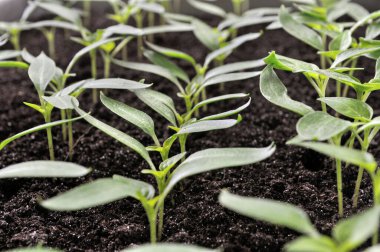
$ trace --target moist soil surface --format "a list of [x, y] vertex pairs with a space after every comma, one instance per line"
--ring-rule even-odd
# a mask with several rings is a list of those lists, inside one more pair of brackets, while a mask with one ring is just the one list
[[[313, 222], [322, 233], [330, 235], [331, 229], [338, 219], [335, 171], [331, 160], [312, 151], [286, 145], [286, 141], [295, 135], [295, 125], [299, 117], [277, 107], [261, 97], [258, 77], [246, 81], [226, 84], [225, 91], [231, 93], [242, 92], [251, 93], [252, 103], [242, 114], [244, 120], [233, 128], [201, 134], [192, 135], [188, 142], [188, 152], [193, 153], [202, 149], [220, 147], [264, 147], [274, 142], [278, 148], [271, 158], [257, 164], [198, 175], [187, 179], [173, 190], [166, 204], [165, 223], [162, 241], [196, 244], [211, 248], [221, 247], [228, 251], [280, 251], [284, 244], [295, 238], [297, 234], [287, 229], [270, 225], [241, 216], [221, 207], [218, 202], [218, 195], [223, 188], [240, 195], [274, 199], [289, 202], [305, 209]], [[114, 251], [138, 244], [149, 242], [149, 229], [143, 208], [136, 200], [128, 199], [83, 211], [65, 213], [48, 211], [38, 206], [38, 200], [48, 198], [88, 181], [117, 174], [154, 183], [151, 177], [140, 173], [148, 165], [136, 154], [115, 140], [91, 127], [84, 121], [78, 121], [73, 125], [76, 144], [73, 162], [93, 168], [93, 172], [88, 176], [77, 179], [9, 179], [0, 181], [0, 249], [4, 250], [17, 247], [41, 244], [69, 251]], [[43, 117], [21, 103], [25, 102], [37, 102], [37, 95], [25, 72], [20, 70], [0, 69], [0, 139], [4, 139], [16, 133], [42, 123]], [[257, 59], [265, 57], [269, 51], [310, 62], [318, 63], [319, 59], [312, 48], [304, 45], [283, 31], [266, 31], [259, 39], [245, 44], [232, 54], [228, 62]], [[40, 132], [18, 139], [0, 152], [0, 167], [25, 161], [48, 159], [48, 153], [45, 132]], [[131, 135], [146, 145], [152, 144], [149, 137], [99, 104], [92, 106], [91, 93], [87, 91], [80, 98], [81, 106], [86, 110], [91, 111], [94, 116]], [[194, 37], [192, 33], [157, 35], [154, 43], [188, 52], [201, 62], [208, 52]], [[370, 180], [365, 176], [362, 186], [359, 209], [352, 209], [351, 202], [357, 168], [350, 166], [344, 169], [345, 216], [350, 215], [372, 205]], [[286, 74], [278, 72], [279, 76], [287, 87], [291, 97], [319, 109], [316, 93], [300, 74]], [[112, 77], [120, 77], [135, 80], [145, 78], [147, 83], [154, 83], [154, 89], [164, 92], [174, 98], [178, 105], [178, 111], [182, 110], [181, 100], [177, 98], [175, 85], [156, 76], [128, 70], [113, 66]], [[133, 93], [126, 91], [110, 91], [108, 96], [149, 112], [156, 122], [156, 131], [161, 140], [169, 135], [166, 121], [142, 104]], [[69, 40], [61, 31], [57, 33], [57, 63], [63, 68], [80, 47]], [[24, 32], [22, 38], [23, 44], [34, 56], [47, 47], [44, 38], [38, 31]], [[67, 160], [67, 146], [62, 140], [60, 128], [54, 128], [55, 155], [58, 160]], [[91, 77], [88, 58], [83, 58], [74, 70], [77, 74], [73, 81]], [[229, 101], [210, 107], [208, 113], [220, 112], [239, 106], [244, 102]], [[357, 76], [367, 80], [373, 76], [374, 63], [366, 60], [359, 63], [372, 71], [363, 71]], [[373, 94], [369, 101], [378, 115], [380, 107], [379, 95]], [[374, 140], [370, 152], [379, 157], [378, 138]], [[132, 42], [129, 52], [131, 60], [136, 60], [136, 46]], [[250, 27], [239, 32], [258, 32], [262, 27]], [[93, 24], [97, 27], [104, 27], [110, 23], [102, 20]], [[218, 88], [208, 90], [209, 96], [219, 95]], [[183, 63], [184, 68], [191, 74], [191, 67]], [[99, 66], [99, 78], [103, 69]], [[53, 118], [59, 119], [56, 111]]]

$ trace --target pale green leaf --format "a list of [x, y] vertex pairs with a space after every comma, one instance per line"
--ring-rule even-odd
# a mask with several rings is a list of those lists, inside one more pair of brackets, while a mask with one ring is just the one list
[[216, 5], [205, 2], [203, 2], [196, 0], [188, 0], [187, 2], [192, 6], [199, 10], [200, 10], [209, 14], [224, 18], [227, 14], [222, 8]]
[[344, 97], [326, 97], [317, 99], [325, 103], [330, 107], [340, 114], [353, 119], [363, 121], [367, 121], [371, 119], [373, 115], [373, 109], [366, 103], [356, 99]]
[[48, 85], [55, 75], [56, 71], [56, 66], [54, 61], [48, 57], [42, 52], [41, 54], [32, 61], [28, 70], [28, 74], [31, 80], [38, 91], [43, 93]]

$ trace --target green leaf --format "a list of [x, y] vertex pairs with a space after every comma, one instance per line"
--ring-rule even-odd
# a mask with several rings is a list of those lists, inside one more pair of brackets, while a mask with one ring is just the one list
[[173, 125], [175, 126], [177, 125], [176, 118], [176, 111], [175, 109], [173, 100], [168, 96], [162, 93], [153, 90], [147, 89], [143, 89], [145, 90], [141, 90], [135, 91], [135, 93], [139, 99], [149, 106], [152, 109], [158, 113], [166, 119]]
[[341, 245], [342, 251], [351, 251], [363, 244], [367, 240], [378, 230], [380, 210], [380, 207], [376, 206], [359, 214], [341, 221], [333, 228], [333, 236]]
[[366, 103], [356, 99], [343, 97], [326, 97], [317, 99], [325, 103], [330, 107], [340, 114], [344, 115], [345, 116], [356, 120], [365, 121], [371, 120], [371, 119], [373, 115], [373, 109]]
[[213, 51], [217, 50], [219, 47], [219, 35], [216, 30], [209, 26], [205, 23], [197, 19], [192, 19], [192, 24], [194, 28], [193, 32], [197, 39], [205, 46], [210, 50]]
[[319, 69], [317, 65], [298, 60], [290, 58], [281, 55], [277, 55], [273, 50], [264, 60], [266, 64], [271, 65], [274, 69], [278, 69], [286, 71], [290, 71], [295, 73], [300, 72], [310, 71], [314, 71]]
[[[222, 119], [239, 113], [245, 109], [249, 106], [251, 102], [251, 98], [249, 98], [249, 100], [244, 104], [235, 109], [230, 110], [220, 113], [204, 117], [200, 119], [200, 121], [211, 120]], [[243, 119], [240, 117], [239, 116], [238, 121], [240, 121]]]
[[260, 75], [261, 73], [261, 71], [254, 71], [252, 72], [233, 73], [229, 73], [216, 76], [209, 79], [203, 83], [204, 88], [205, 87], [217, 84], [231, 82], [236, 81], [249, 79]]
[[203, 150], [195, 153], [190, 156], [182, 163], [177, 167], [170, 177], [168, 184], [160, 199], [160, 202], [164, 200], [166, 196], [178, 182], [188, 177], [201, 173], [212, 171], [217, 169], [247, 165], [256, 163], [268, 158], [275, 152], [275, 147], [273, 144], [263, 148], [216, 148]]
[[7, 250], [7, 252], [63, 252], [60, 250], [51, 248], [37, 247], [29, 247], [27, 248], [19, 248], [15, 249]]
[[[72, 96], [66, 95], [64, 96], [51, 96], [49, 97], [45, 96], [41, 97], [50, 104], [55, 107], [61, 109], [74, 109], [74, 106], [80, 106], [78, 100], [74, 99], [76, 100], [72, 101]], [[73, 104], [74, 101], [74, 105]]]
[[204, 100], [198, 103], [193, 107], [192, 112], [193, 112], [198, 109], [206, 105], [221, 101], [233, 99], [243, 98], [249, 96], [248, 94], [241, 93], [238, 93], [234, 94], [230, 94], [218, 96]]
[[236, 62], [236, 63], [225, 64], [225, 65], [214, 68], [207, 72], [205, 76], [205, 81], [209, 79], [223, 74], [227, 74], [233, 72], [240, 71], [248, 69], [260, 67], [265, 65], [265, 62], [261, 59], [257, 60], [247, 61]]
[[229, 128], [239, 123], [239, 120], [232, 119], [218, 120], [213, 120], [209, 120], [197, 121], [188, 125], [186, 125], [180, 128], [179, 132], [176, 134], [186, 134], [202, 132], [224, 129]]
[[56, 126], [58, 126], [66, 123], [71, 122], [84, 118], [88, 114], [84, 114], [84, 115], [80, 117], [52, 122], [40, 125], [29, 129], [12, 136], [0, 142], [0, 150], [1, 150], [7, 145], [11, 142], [23, 136], [42, 130]]
[[283, 226], [296, 231], [300, 233], [315, 237], [319, 235], [318, 232], [312, 224], [307, 214], [300, 208], [290, 204], [273, 200], [239, 196], [232, 194], [227, 191], [222, 191], [219, 197], [219, 201], [221, 205], [233, 211], [248, 217], [267, 222], [279, 226]]
[[208, 249], [193, 245], [182, 244], [168, 243], [163, 243], [159, 244], [153, 244], [141, 245], [137, 247], [129, 248], [121, 251], [124, 252], [221, 252], [221, 250], [219, 249]]
[[322, 143], [316, 142], [302, 142], [297, 139], [292, 139], [286, 144], [291, 144], [310, 149], [323, 154], [332, 158], [339, 159], [347, 163], [353, 164], [365, 168], [370, 174], [377, 168], [377, 164], [373, 156], [369, 153], [345, 147], [333, 145], [333, 144]]
[[52, 198], [39, 202], [45, 208], [56, 211], [73, 211], [91, 208], [109, 203], [129, 197], [139, 200], [143, 197], [150, 198], [154, 195], [154, 188], [147, 183], [136, 180], [126, 178], [122, 181], [118, 179], [106, 178], [98, 179], [89, 183], [79, 186]]
[[312, 108], [300, 102], [291, 99], [287, 94], [287, 90], [286, 88], [276, 74], [271, 66], [267, 66], [263, 71], [260, 77], [260, 90], [262, 94], [267, 100], [276, 105], [296, 113], [303, 115], [314, 111]]
[[153, 139], [157, 139], [155, 132], [153, 119], [145, 113], [141, 111], [131, 107], [123, 103], [110, 98], [106, 96], [101, 92], [100, 97], [102, 103], [109, 109], [113, 112], [129, 122], [143, 130], [146, 134], [150, 135]]
[[366, 129], [377, 127], [379, 127], [380, 125], [380, 116], [373, 118], [372, 120], [364, 125], [358, 129], [358, 133], [359, 133], [365, 130]]
[[302, 117], [297, 123], [296, 127], [298, 135], [304, 140], [311, 140], [324, 141], [330, 139], [335, 136], [344, 132], [349, 129], [352, 123], [348, 121], [334, 117], [324, 112], [317, 111], [315, 112], [309, 113]]
[[159, 46], [151, 43], [150, 42], [146, 42], [149, 47], [150, 48], [155, 51], [168, 57], [180, 59], [184, 60], [190, 63], [194, 66], [196, 65], [196, 63], [195, 59], [191, 56], [183, 52], [176, 50]]
[[[88, 115], [83, 118], [87, 121], [87, 122], [105, 133], [118, 141], [122, 143], [136, 152], [145, 160], [147, 161], [150, 167], [155, 171], [155, 167], [148, 153], [145, 148], [140, 142], [126, 134], [117, 129], [110, 126], [93, 117], [89, 115]], [[76, 110], [78, 114], [83, 115], [87, 114], [82, 110], [76, 106], [75, 105], [75, 110]]]
[[28, 162], [24, 162], [8, 166], [0, 170], [0, 179], [11, 178], [51, 178], [80, 177], [88, 174], [91, 170], [79, 165], [73, 163], [58, 161], [30, 161]]
[[104, 29], [103, 32], [102, 37], [103, 39], [108, 38], [114, 34], [120, 35], [135, 36], [141, 36], [143, 35], [143, 31], [140, 29], [132, 26], [121, 24], [116, 25], [110, 26]]
[[60, 28], [65, 30], [80, 31], [80, 27], [71, 23], [57, 20], [41, 20], [43, 21], [34, 22], [27, 25], [27, 28], [30, 29], [40, 29], [48, 27]]
[[209, 14], [224, 18], [227, 14], [223, 9], [216, 5], [208, 3], [195, 0], [188, 0], [187, 2], [192, 6], [199, 10], [200, 10]]
[[376, 245], [374, 246], [373, 246], [369, 248], [368, 248], [361, 252], [380, 252], [380, 245]]
[[204, 66], [208, 66], [214, 59], [222, 55], [225, 55], [230, 53], [235, 49], [241, 45], [249, 41], [256, 39], [261, 36], [261, 33], [247, 33], [249, 34], [242, 35], [232, 40], [225, 46], [219, 49], [215, 49], [209, 54], [207, 56], [205, 60]]
[[338, 55], [335, 60], [331, 66], [331, 68], [337, 67], [339, 64], [349, 59], [354, 59], [354, 58], [380, 50], [380, 47], [375, 47], [373, 48], [352, 48], [344, 51], [339, 54]]
[[3, 50], [1, 51], [0, 52], [0, 61], [2, 61], [10, 59], [15, 58], [21, 55], [21, 51], [11, 50]]
[[189, 32], [194, 30], [192, 29], [194, 29], [192, 25], [184, 24], [172, 24], [170, 25], [166, 25], [147, 27], [142, 29], [144, 35], [155, 34], [164, 33], [168, 33], [172, 32], [176, 33], [183, 32]]
[[333, 51], [337, 50], [341, 50], [343, 51], [347, 49], [351, 46], [352, 40], [351, 33], [348, 31], [344, 31], [344, 32], [340, 34], [331, 41], [329, 45], [329, 50]]
[[74, 23], [80, 22], [81, 15], [80, 11], [75, 9], [66, 7], [63, 5], [54, 3], [38, 2], [34, 2], [34, 4], [48, 11], [57, 15], [62, 18]]
[[180, 91], [183, 91], [183, 89], [177, 78], [167, 69], [163, 67], [151, 64], [142, 63], [130, 62], [114, 59], [113, 58], [112, 62], [122, 67], [134, 70], [146, 72], [151, 73], [158, 75], [167, 79], [176, 85]]
[[376, 68], [375, 66], [376, 71], [374, 79], [380, 79], [380, 58], [378, 58], [376, 62]]
[[337, 251], [337, 246], [334, 242], [333, 240], [328, 237], [324, 236], [312, 237], [308, 237], [302, 236], [290, 242], [285, 245], [285, 251], [290, 252], [305, 252], [303, 251], [316, 252]]
[[139, 82], [131, 80], [124, 79], [118, 78], [106, 78], [108, 79], [87, 80], [81, 87], [81, 88], [88, 89], [125, 89], [133, 91], [136, 90], [148, 88], [152, 86], [152, 84], [146, 84]]
[[324, 50], [324, 46], [322, 40], [322, 38], [313, 30], [307, 27], [300, 23], [295, 19], [293, 17], [284, 6], [282, 6], [279, 15], [280, 21], [285, 31], [286, 31], [293, 36], [316, 49], [321, 51]]
[[28, 70], [28, 74], [31, 80], [38, 91], [43, 93], [45, 90], [47, 86], [54, 77], [56, 72], [56, 66], [54, 61], [48, 57], [42, 52], [39, 56], [32, 61]]
[[365, 39], [373, 39], [377, 38], [380, 34], [380, 21], [378, 20], [374, 22], [373, 22], [367, 26], [366, 33]]
[[150, 60], [151, 62], [168, 70], [172, 73], [171, 74], [187, 83], [191, 83], [189, 77], [185, 71], [181, 68], [171, 61], [166, 57], [156, 52], [148, 50], [144, 50], [144, 56]]

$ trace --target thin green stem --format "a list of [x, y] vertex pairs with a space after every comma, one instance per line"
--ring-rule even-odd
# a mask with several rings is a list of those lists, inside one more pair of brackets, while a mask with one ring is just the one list
[[88, 26], [90, 26], [91, 22], [91, 1], [84, 1], [83, 3], [83, 7], [85, 15], [85, 24]]
[[109, 54], [105, 53], [103, 59], [104, 57], [104, 78], [109, 78], [110, 74], [110, 71], [111, 59]]
[[[15, 30], [11, 31], [11, 34], [10, 41], [16, 51], [20, 51], [21, 50], [20, 41], [20, 31], [18, 30]], [[21, 56], [17, 56], [17, 60], [19, 61], [23, 60], [21, 58]]]
[[[55, 160], [54, 149], [52, 133], [51, 127], [50, 127], [46, 129], [48, 142], [48, 146], [50, 158], [50, 160]], [[44, 114], [45, 121], [46, 123], [50, 123], [51, 121], [51, 112], [49, 111]]]
[[[91, 65], [91, 74], [93, 79], [96, 79], [97, 77], [97, 63], [96, 50], [94, 49], [95, 50], [91, 50], [89, 54], [90, 55]], [[92, 92], [92, 96], [93, 104], [96, 104], [98, 101], [98, 91], [97, 89], [93, 89]]]
[[[137, 39], [137, 43], [138, 59], [141, 60], [143, 56], [142, 47], [143, 49], [143, 38], [142, 36], [138, 36]], [[143, 27], [143, 16], [140, 10], [136, 15], [135, 17], [136, 23], [137, 28], [142, 29]]]
[[[69, 157], [70, 161], [72, 160], [73, 156], [74, 143], [73, 138], [73, 130], [72, 123], [70, 120], [68, 123], [68, 131], [69, 153]], [[72, 119], [72, 110], [67, 110], [67, 115], [68, 119]]]
[[[342, 218], [344, 213], [343, 202], [343, 193], [342, 170], [342, 163], [340, 159], [335, 159], [337, 187], [338, 203], [338, 213], [340, 218]], [[341, 136], [337, 136], [333, 141], [335, 145], [340, 146], [341, 144]]]
[[364, 171], [364, 169], [363, 167], [359, 167], [359, 169], [355, 185], [355, 188], [353, 196], [353, 207], [356, 208], [357, 208], [358, 204], [358, 201], [360, 193], [360, 188], [363, 175]]
[[[63, 141], [66, 141], [67, 139], [67, 125], [64, 123], [61, 128], [62, 128], [62, 135]], [[61, 120], [65, 120], [66, 118], [66, 113], [64, 109], [61, 109], [60, 112], [61, 116]]]

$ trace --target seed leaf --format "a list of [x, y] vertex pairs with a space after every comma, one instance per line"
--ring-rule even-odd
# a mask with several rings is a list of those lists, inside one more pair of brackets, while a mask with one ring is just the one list
[[341, 221], [333, 228], [333, 237], [347, 250], [353, 250], [359, 246], [363, 243], [373, 234], [377, 231], [379, 223], [380, 207], [376, 206], [359, 214]]
[[365, 38], [368, 39], [373, 39], [377, 38], [380, 34], [380, 21], [375, 21], [368, 25], [367, 29], [366, 30], [366, 34]]
[[[55, 107], [61, 109], [74, 109], [73, 100], [72, 102], [72, 97], [68, 95], [64, 95], [66, 96], [51, 96], [49, 97], [45, 96], [41, 97], [50, 104]], [[79, 106], [79, 104], [78, 100], [75, 99], [74, 102], [75, 106]]]
[[33, 3], [44, 9], [57, 15], [62, 18], [67, 20], [73, 23], [76, 23], [80, 21], [80, 17], [81, 13], [80, 11], [72, 8], [68, 8], [60, 4], [53, 3], [35, 2]]
[[339, 159], [345, 162], [353, 164], [365, 168], [368, 172], [372, 173], [376, 168], [377, 164], [373, 156], [369, 153], [349, 148], [325, 143], [313, 142], [303, 142], [296, 138], [292, 139], [287, 144], [295, 145], [314, 150], [315, 151], [336, 159]]
[[373, 118], [372, 120], [361, 127], [359, 128], [358, 133], [359, 133], [365, 130], [366, 129], [377, 127], [379, 127], [380, 125], [380, 116]]
[[151, 195], [154, 190], [152, 186], [144, 182], [126, 178], [122, 181], [118, 179], [108, 178], [104, 178], [102, 179], [98, 179], [89, 183], [82, 185], [60, 194], [52, 198], [39, 202], [43, 207], [50, 210], [61, 211], [73, 211], [91, 208], [129, 197], [132, 197], [138, 200], [144, 196], [146, 197]]
[[185, 71], [181, 68], [171, 61], [166, 57], [156, 52], [148, 50], [144, 50], [144, 56], [150, 60], [151, 62], [168, 70], [172, 73], [171, 74], [187, 83], [191, 83], [189, 77]]
[[328, 237], [325, 236], [311, 237], [302, 236], [290, 242], [285, 245], [285, 251], [290, 252], [296, 252], [307, 251], [320, 252], [333, 251], [337, 249], [336, 246], [335, 242]]
[[209, 119], [211, 120], [197, 121], [188, 125], [186, 125], [180, 128], [179, 132], [176, 134], [186, 134], [202, 132], [224, 129], [229, 128], [239, 123], [239, 120], [232, 119], [218, 120], [213, 120]]
[[203, 2], [195, 0], [188, 0], [188, 2], [189, 4], [197, 9], [198, 9], [212, 15], [218, 16], [224, 18], [227, 14], [223, 9], [216, 5]]
[[324, 112], [318, 111], [312, 112], [307, 114], [300, 119], [297, 124], [296, 127], [298, 135], [304, 140], [315, 140], [322, 141], [327, 140], [333, 137], [346, 131], [352, 124], [351, 122], [341, 119], [332, 116]]
[[247, 33], [249, 34], [242, 35], [236, 38], [229, 42], [229, 44], [219, 49], [214, 49], [214, 51], [207, 55], [204, 65], [205, 66], [207, 67], [214, 59], [222, 55], [228, 54], [241, 45], [249, 41], [256, 39], [261, 36], [261, 33]]
[[0, 179], [9, 178], [44, 178], [51, 177], [55, 178], [74, 177], [80, 177], [88, 174], [91, 170], [79, 165], [73, 163], [57, 161], [30, 161], [11, 165], [0, 170]]
[[283, 84], [274, 71], [272, 66], [267, 66], [263, 71], [260, 77], [260, 90], [263, 95], [267, 100], [276, 105], [296, 113], [303, 115], [314, 111], [312, 108], [300, 102], [291, 99], [287, 94], [287, 89]]
[[0, 52], [0, 61], [2, 61], [10, 59], [15, 58], [21, 55], [21, 51], [11, 50], [3, 50], [1, 51]]
[[157, 139], [154, 128], [154, 121], [150, 116], [143, 112], [127, 105], [123, 103], [110, 98], [101, 93], [100, 96], [101, 102], [109, 109], [113, 112], [129, 122], [143, 130], [146, 134], [150, 135], [153, 139]]
[[338, 55], [335, 60], [331, 66], [331, 68], [337, 67], [339, 64], [349, 59], [351, 59], [380, 50], [380, 47], [375, 47], [373, 48], [354, 48], [348, 49], [344, 51], [339, 54]]
[[48, 27], [60, 28], [65, 30], [80, 31], [80, 29], [77, 25], [67, 22], [56, 20], [41, 20], [43, 21], [34, 22], [29, 24], [28, 23], [26, 28], [31, 29], [39, 29], [43, 28]]
[[196, 62], [194, 58], [187, 54], [183, 52], [176, 50], [159, 46], [151, 43], [150, 42], [146, 42], [149, 47], [150, 48], [155, 51], [168, 57], [180, 59], [184, 60], [190, 63], [194, 66], [196, 65]]
[[223, 95], [207, 99], [200, 102], [193, 107], [193, 111], [194, 111], [208, 104], [211, 104], [217, 102], [226, 100], [233, 99], [243, 98], [249, 96], [248, 94], [241, 93], [237, 93], [235, 94], [231, 94]]
[[140, 82], [125, 79], [117, 78], [107, 78], [108, 79], [87, 80], [81, 87], [81, 88], [88, 89], [120, 89], [135, 90], [144, 89], [149, 87], [153, 85], [151, 84], [144, 84]]
[[135, 93], [139, 99], [149, 106], [152, 109], [158, 113], [166, 119], [173, 125], [177, 125], [176, 118], [176, 111], [175, 109], [173, 100], [168, 96], [162, 93], [153, 90], [147, 89], [143, 89], [145, 90], [141, 90], [135, 91]]
[[264, 148], [216, 148], [203, 150], [195, 153], [190, 156], [174, 170], [171, 176], [168, 184], [159, 201], [163, 201], [165, 197], [177, 183], [185, 178], [201, 173], [212, 171], [217, 169], [240, 166], [257, 163], [271, 156], [275, 152], [275, 147], [273, 144]]
[[86, 114], [82, 114], [84, 115], [76, 118], [61, 120], [40, 125], [29, 129], [12, 136], [4, 140], [0, 143], [0, 150], [1, 150], [7, 145], [11, 142], [23, 136], [42, 130], [56, 126], [57, 126], [70, 122], [72, 122], [83, 118], [88, 115]]
[[280, 16], [280, 21], [284, 29], [290, 34], [300, 40], [318, 50], [322, 51], [324, 48], [323, 41], [322, 43], [322, 38], [313, 30], [307, 27], [300, 23], [296, 20], [293, 17], [289, 12], [284, 6], [282, 6], [280, 11], [279, 18]]
[[222, 83], [224, 83], [236, 81], [248, 79], [258, 76], [261, 74], [261, 71], [255, 71], [251, 72], [233, 73], [222, 74], [215, 77], [213, 77], [209, 79], [205, 82], [203, 84], [204, 87]]
[[151, 244], [143, 245], [137, 247], [129, 248], [121, 251], [124, 252], [175, 252], [221, 252], [221, 250], [219, 249], [208, 249], [193, 245], [182, 244], [168, 243], [163, 243], [159, 244], [155, 244], [155, 245]]
[[343, 97], [326, 97], [317, 99], [325, 103], [330, 107], [340, 114], [344, 115], [345, 116], [356, 120], [365, 121], [371, 120], [371, 119], [373, 115], [373, 109], [366, 103], [356, 99]]
[[[146, 160], [150, 167], [155, 171], [155, 167], [148, 153], [145, 148], [140, 142], [126, 134], [117, 129], [110, 126], [93, 117], [89, 115], [83, 118], [89, 123], [92, 125], [118, 141], [122, 143], [136, 152], [145, 160]], [[78, 114], [83, 115], [87, 114], [82, 110], [76, 106], [75, 105], [75, 110], [76, 110]]]
[[260, 60], [256, 60], [239, 62], [227, 64], [215, 68], [208, 71], [206, 75], [205, 76], [205, 80], [224, 74], [227, 74], [233, 72], [240, 71], [248, 69], [260, 67], [266, 64], [265, 63], [261, 58]]
[[23, 69], [25, 70], [29, 68], [29, 65], [23, 62], [13, 61], [0, 61], [0, 68], [18, 68]]
[[314, 64], [309, 63], [302, 61], [290, 58], [280, 55], [276, 54], [273, 50], [264, 60], [266, 64], [273, 66], [274, 69], [278, 69], [286, 71], [291, 71], [295, 73], [299, 72], [312, 71], [320, 69]]
[[57, 249], [49, 248], [39, 247], [40, 246], [36, 247], [20, 248], [15, 249], [7, 250], [7, 252], [62, 252], [62, 251]]
[[147, 27], [142, 29], [143, 33], [143, 35], [156, 34], [162, 33], [177, 32], [189, 32], [194, 30], [192, 29], [194, 29], [192, 25], [184, 24], [173, 24], [171, 25], [166, 25]]
[[267, 222], [275, 225], [287, 227], [300, 233], [312, 236], [318, 236], [318, 232], [312, 224], [307, 214], [300, 208], [290, 204], [273, 200], [239, 196], [232, 194], [227, 191], [222, 191], [219, 197], [219, 202], [225, 207], [233, 211], [248, 217]]
[[50, 81], [53, 79], [56, 72], [56, 66], [54, 61], [48, 57], [42, 52], [41, 54], [32, 61], [28, 70], [28, 74], [31, 80], [38, 91], [43, 93], [45, 90]]
[[335, 51], [339, 50], [343, 51], [348, 49], [351, 45], [352, 41], [351, 33], [349, 31], [345, 31], [339, 35], [332, 40], [329, 45], [329, 48], [331, 51]]
[[151, 64], [141, 63], [123, 61], [115, 59], [112, 59], [113, 63], [122, 67], [134, 70], [146, 72], [151, 73], [158, 75], [167, 79], [176, 85], [180, 90], [183, 89], [177, 78], [167, 69], [163, 67]]
[[219, 47], [219, 37], [216, 31], [205, 23], [197, 19], [192, 19], [192, 24], [194, 28], [193, 33], [194, 31], [194, 34], [200, 42], [210, 50], [213, 51], [218, 49]]
[[[249, 100], [244, 104], [235, 109], [234, 109], [220, 113], [204, 117], [200, 119], [200, 121], [211, 120], [222, 119], [239, 113], [245, 109], [249, 106], [251, 102], [251, 98], [249, 98]], [[239, 116], [238, 121], [242, 120], [241, 119]]]

